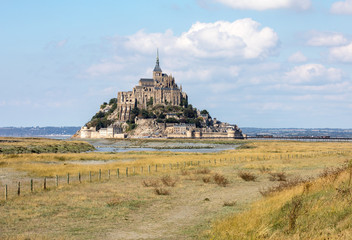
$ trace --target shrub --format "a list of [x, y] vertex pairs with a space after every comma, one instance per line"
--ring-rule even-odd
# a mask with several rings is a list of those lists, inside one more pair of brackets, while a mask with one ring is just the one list
[[197, 174], [208, 174], [212, 171], [209, 170], [211, 169], [205, 168], [201, 169], [198, 169], [194, 172]]
[[209, 183], [211, 178], [208, 176], [204, 177], [203, 176], [202, 181], [205, 183]]
[[265, 173], [270, 173], [270, 168], [269, 168], [262, 166], [263, 167], [259, 168], [259, 171], [264, 174]]
[[161, 179], [162, 182], [165, 186], [174, 187], [177, 181], [178, 180], [171, 177], [168, 175], [165, 176], [164, 175]]
[[223, 206], [235, 206], [237, 202], [235, 201], [228, 201], [224, 202]]
[[204, 114], [208, 114], [209, 116], [209, 112], [208, 111], [204, 109], [205, 110], [203, 110], [199, 113]]
[[107, 206], [109, 207], [113, 207], [118, 206], [123, 202], [122, 199], [118, 198], [114, 198], [112, 199], [107, 202]]
[[110, 98], [109, 105], [111, 105], [115, 103], [117, 103], [117, 98], [112, 98], [111, 100]]
[[179, 123], [179, 120], [176, 119], [172, 117], [167, 119], [164, 121], [167, 123]]
[[181, 169], [180, 172], [181, 170], [181, 175], [186, 176], [186, 175], [190, 175], [190, 172], [185, 169]]
[[279, 172], [277, 173], [269, 173], [270, 177], [269, 175], [269, 180], [272, 181], [287, 181], [287, 177], [285, 172]]
[[257, 177], [253, 174], [249, 172], [243, 171], [239, 171], [238, 174], [238, 176], [242, 178], [243, 180], [248, 181], [255, 181]]
[[170, 192], [166, 189], [159, 187], [160, 188], [155, 188], [154, 191], [157, 195], [170, 195]]
[[282, 191], [286, 189], [289, 189], [301, 184], [306, 183], [308, 183], [312, 180], [310, 179], [303, 179], [299, 177], [297, 177], [286, 181], [280, 182], [280, 184], [276, 186], [271, 187], [259, 191], [262, 196], [269, 196], [274, 193]]
[[337, 179], [340, 174], [347, 168], [343, 166], [342, 167], [332, 168], [325, 168], [323, 172], [320, 175], [319, 173], [319, 177], [324, 178], [328, 178], [326, 177], [332, 178], [333, 182]]
[[228, 179], [226, 179], [223, 175], [219, 174], [215, 174], [213, 178], [216, 184], [218, 184], [220, 186], [226, 187], [229, 183]]
[[148, 180], [143, 180], [142, 185], [145, 187], [158, 187], [160, 183], [159, 182], [158, 180], [150, 179]]

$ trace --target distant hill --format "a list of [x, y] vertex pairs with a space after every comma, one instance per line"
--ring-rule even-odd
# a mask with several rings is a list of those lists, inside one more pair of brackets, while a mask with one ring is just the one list
[[0, 136], [17, 137], [59, 137], [57, 138], [63, 137], [67, 137], [71, 136], [75, 133], [81, 128], [79, 127], [73, 127], [69, 126], [71, 127], [0, 127]]
[[240, 129], [242, 129], [243, 133], [247, 134], [247, 136], [251, 136], [253, 137], [259, 135], [271, 135], [274, 137], [314, 137], [329, 136], [333, 138], [351, 138], [352, 136], [352, 129], [327, 128], [260, 128], [244, 127]]
[[[253, 137], [257, 135], [271, 135], [274, 137], [280, 137], [303, 136], [312, 136], [316, 137], [320, 136], [341, 137], [345, 137], [352, 138], [352, 129], [325, 128], [263, 128], [245, 127], [241, 128], [243, 133]], [[71, 136], [77, 132], [81, 127], [73, 127], [68, 127], [0, 127], [0, 136], [19, 137], [67, 137]]]

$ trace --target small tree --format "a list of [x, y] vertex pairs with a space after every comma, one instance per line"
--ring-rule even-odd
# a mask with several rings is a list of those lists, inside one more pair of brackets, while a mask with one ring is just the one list
[[199, 113], [204, 114], [208, 114], [209, 116], [209, 112], [208, 111], [204, 109], [205, 110], [203, 110]]
[[111, 100], [110, 98], [109, 105], [111, 105], [117, 103], [117, 98], [112, 98]]
[[147, 101], [147, 106], [150, 107], [148, 106], [153, 106], [153, 97], [149, 97], [151, 98]]
[[142, 109], [140, 113], [140, 115], [141, 117], [146, 119], [151, 117], [151, 115], [146, 109]]
[[186, 108], [188, 107], [188, 99], [186, 98], [181, 97], [181, 101], [180, 105]]

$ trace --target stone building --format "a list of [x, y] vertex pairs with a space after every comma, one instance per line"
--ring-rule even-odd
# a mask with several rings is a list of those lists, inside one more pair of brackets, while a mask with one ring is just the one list
[[126, 138], [126, 134], [123, 133], [121, 128], [119, 128], [115, 126], [110, 126], [106, 128], [102, 128], [97, 131], [95, 127], [91, 127], [89, 128], [86, 126], [85, 126], [80, 129], [80, 138], [85, 138], [83, 139], [92, 138]]
[[182, 86], [178, 87], [173, 76], [163, 73], [160, 67], [159, 62], [159, 57], [157, 53], [156, 64], [153, 71], [153, 78], [141, 78], [138, 85], [134, 87], [132, 91], [124, 92], [118, 92], [117, 100], [118, 120], [123, 121], [130, 120], [131, 111], [135, 106], [141, 109], [145, 109], [148, 105], [163, 104], [168, 105], [172, 105], [176, 106], [181, 104], [182, 99], [187, 100], [187, 94], [182, 91]]

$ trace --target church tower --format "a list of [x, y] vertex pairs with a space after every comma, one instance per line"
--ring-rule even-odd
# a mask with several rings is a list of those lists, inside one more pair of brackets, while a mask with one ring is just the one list
[[153, 71], [153, 78], [154, 80], [159, 79], [161, 79], [162, 75], [162, 71], [159, 64], [159, 54], [157, 49], [157, 53], [156, 64]]

